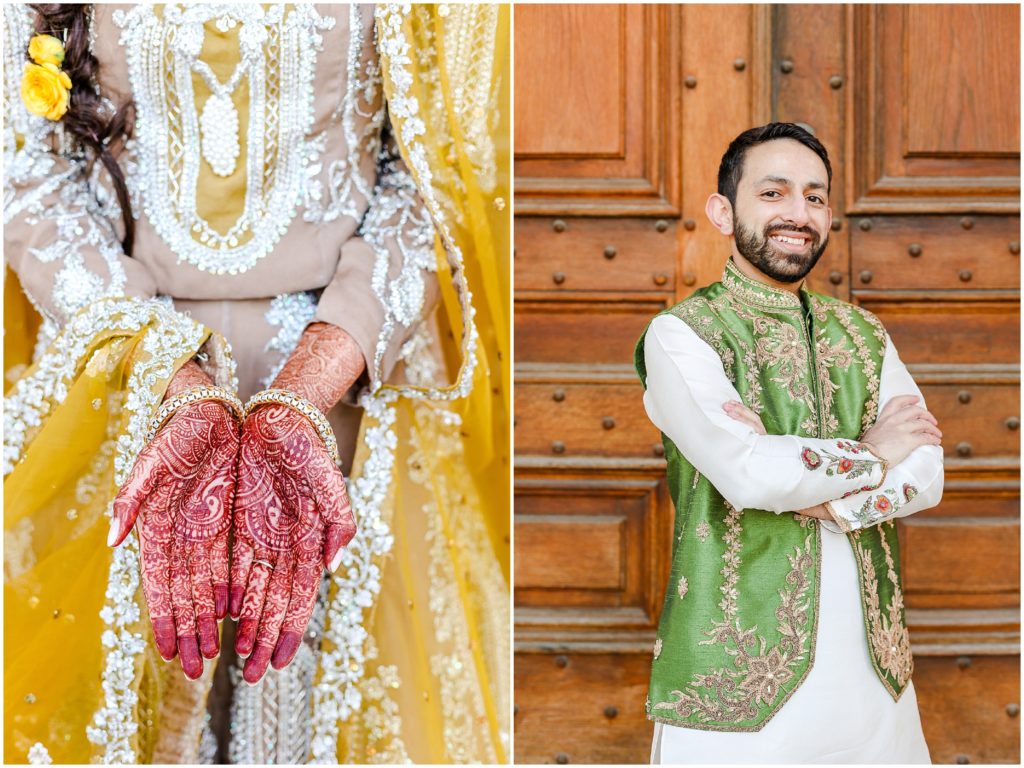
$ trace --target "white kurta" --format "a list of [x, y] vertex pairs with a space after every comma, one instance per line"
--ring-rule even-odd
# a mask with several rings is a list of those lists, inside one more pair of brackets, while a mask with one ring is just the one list
[[[883, 763], [930, 764], [929, 752], [923, 736], [914, 688], [911, 682], [895, 703], [872, 668], [865, 633], [856, 565], [850, 545], [836, 523], [822, 521], [821, 594], [815, 661], [803, 684], [759, 732], [719, 732], [655, 724], [651, 763]], [[852, 529], [860, 525], [851, 514], [871, 492], [837, 500], [846, 487], [830, 487], [823, 473], [806, 474], [800, 459], [800, 445], [821, 446], [833, 441], [763, 435], [724, 414], [723, 403], [743, 400], [726, 376], [718, 354], [677, 317], [663, 316], [654, 319], [644, 341], [648, 379], [644, 401], [649, 417], [736, 508], [753, 507], [783, 512], [829, 502]], [[890, 470], [885, 485], [911, 483], [919, 494], [896, 510], [896, 516], [904, 516], [939, 503], [943, 480], [941, 447], [924, 445]], [[881, 373], [879, 411], [896, 395], [921, 394], [889, 341]], [[757, 503], [735, 504], [735, 499], [750, 500], [752, 482]], [[737, 456], [745, 457], [741, 471], [734, 471]]]

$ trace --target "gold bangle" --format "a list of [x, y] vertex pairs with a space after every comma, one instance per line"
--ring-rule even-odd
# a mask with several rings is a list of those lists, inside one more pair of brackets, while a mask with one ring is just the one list
[[332, 428], [327, 418], [320, 409], [307, 400], [287, 390], [281, 389], [267, 389], [253, 395], [245, 405], [245, 413], [246, 417], [259, 406], [269, 404], [279, 404], [290, 408], [298, 412], [306, 418], [317, 431], [336, 465], [340, 464], [340, 456], [336, 438]]
[[174, 396], [162, 404], [151, 420], [146, 438], [147, 443], [151, 441], [157, 432], [172, 415], [180, 408], [193, 403], [206, 400], [212, 400], [221, 402], [230, 407], [238, 420], [242, 421], [244, 414], [242, 403], [239, 398], [224, 388], [212, 385], [200, 385]]

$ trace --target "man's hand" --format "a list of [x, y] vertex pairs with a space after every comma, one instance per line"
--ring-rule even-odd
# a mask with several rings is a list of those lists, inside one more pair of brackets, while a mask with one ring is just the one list
[[[118, 547], [139, 519], [142, 581], [159, 654], [167, 661], [178, 655], [186, 676], [196, 680], [203, 672], [202, 656], [211, 660], [220, 652], [217, 621], [226, 617], [228, 605], [228, 541], [239, 439], [237, 422], [229, 407], [214, 401], [202, 401], [180, 408], [141, 451], [133, 469], [115, 499], [109, 543]], [[194, 386], [213, 383], [194, 363], [188, 363], [176, 374], [167, 390], [168, 398]]]
[[942, 434], [938, 427], [935, 417], [927, 410], [914, 404], [920, 399], [913, 395], [902, 395], [891, 399], [882, 410], [874, 425], [861, 436], [860, 441], [868, 444], [878, 456], [884, 459], [892, 466], [899, 464], [915, 449], [924, 445], [940, 445]]
[[722, 406], [725, 413], [735, 420], [748, 425], [756, 432], [760, 435], [767, 435], [766, 430], [759, 416], [756, 412], [737, 401], [728, 401]]
[[354, 537], [355, 527], [344, 479], [315, 429], [303, 415], [287, 407], [274, 405], [258, 408], [247, 418], [243, 428], [239, 466], [239, 486], [234, 515], [234, 550], [231, 568], [230, 613], [239, 620], [235, 646], [239, 656], [248, 657], [242, 676], [253, 684], [263, 676], [269, 663], [280, 670], [294, 658], [314, 608], [324, 567], [336, 569], [342, 548]]
[[[231, 571], [230, 615], [240, 619], [236, 639], [236, 651], [247, 660], [242, 676], [251, 684], [263, 677], [269, 663], [280, 670], [294, 658], [314, 608], [324, 566], [334, 571], [340, 560], [340, 552], [356, 532], [343, 475], [334, 462], [317, 431], [305, 417], [286, 406], [266, 405], [254, 410], [244, 423], [239, 464], [239, 488], [234, 517], [235, 548]], [[305, 398], [326, 414], [350, 388], [365, 368], [364, 356], [353, 338], [341, 328], [323, 322], [307, 326], [296, 349], [272, 385]]]

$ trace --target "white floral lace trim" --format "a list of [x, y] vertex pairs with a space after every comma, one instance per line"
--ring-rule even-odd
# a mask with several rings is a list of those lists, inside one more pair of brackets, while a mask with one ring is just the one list
[[325, 646], [320, 659], [320, 676], [314, 687], [312, 727], [312, 763], [336, 764], [340, 720], [348, 719], [359, 712], [363, 700], [359, 685], [365, 674], [367, 632], [365, 626], [366, 618], [379, 593], [381, 573], [375, 560], [389, 552], [393, 544], [393, 536], [381, 517], [380, 506], [387, 494], [392, 476], [397, 439], [393, 430], [397, 395], [394, 391], [385, 390], [375, 395], [364, 392], [359, 401], [371, 425], [365, 431], [365, 440], [370, 452], [360, 477], [349, 480], [349, 493], [357, 524], [357, 534], [343, 552], [341, 565], [332, 578], [336, 592], [328, 608], [324, 638]]
[[462, 254], [447, 226], [444, 212], [433, 187], [433, 176], [423, 143], [419, 137], [425, 135], [426, 128], [416, 96], [412, 94], [413, 77], [409, 69], [412, 63], [409, 53], [414, 45], [405, 37], [404, 22], [412, 11], [412, 4], [401, 4], [379, 4], [375, 11], [378, 33], [377, 45], [382, 59], [387, 61], [393, 88], [392, 97], [389, 101], [389, 110], [398, 132], [400, 143], [404, 146], [411, 171], [418, 181], [417, 188], [429, 210], [436, 229], [444, 243], [460, 301], [463, 319], [463, 337], [462, 341], [463, 367], [455, 384], [449, 389], [432, 388], [425, 390], [409, 387], [397, 387], [403, 396], [424, 399], [456, 399], [466, 396], [471, 389], [475, 370], [478, 335], [473, 319], [475, 314], [470, 291], [466, 280]]
[[268, 389], [282, 369], [299, 342], [306, 326], [314, 320], [317, 306], [317, 300], [312, 292], [299, 292], [288, 294], [282, 294], [274, 298], [265, 316], [269, 325], [280, 326], [278, 333], [264, 346], [264, 351], [274, 353], [278, 356], [278, 360], [270, 370], [267, 376], [261, 379], [261, 386]]

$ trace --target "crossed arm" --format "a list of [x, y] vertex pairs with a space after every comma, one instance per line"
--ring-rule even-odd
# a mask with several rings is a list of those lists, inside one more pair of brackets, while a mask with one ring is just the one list
[[[662, 316], [653, 320], [644, 344], [648, 375], [644, 404], [651, 419], [733, 506], [778, 512], [793, 511], [822, 519], [827, 529], [846, 531], [936, 505], [941, 497], [943, 473], [939, 429], [892, 345], [888, 345], [881, 373], [879, 419], [858, 441], [870, 443], [870, 454], [849, 440], [829, 440], [783, 435], [766, 435], [757, 414], [741, 405], [741, 398], [725, 374], [717, 354], [684, 323], [674, 317]], [[881, 492], [895, 490], [901, 494], [898, 504], [892, 493], [880, 502]], [[884, 515], [875, 510], [876, 505], [887, 509]], [[888, 473], [877, 459], [886, 459]], [[868, 504], [871, 514], [861, 512]], [[875, 491], [884, 478], [884, 487]]]
[[[250, 684], [260, 679], [271, 662], [278, 669], [292, 661], [311, 616], [324, 567], [337, 568], [341, 551], [356, 531], [343, 477], [313, 426], [300, 414], [286, 406], [270, 405], [254, 410], [240, 427], [228, 407], [213, 401], [202, 401], [179, 409], [143, 450], [116, 499], [109, 543], [119, 545], [138, 521], [143, 582], [158, 651], [167, 661], [178, 655], [185, 674], [194, 680], [203, 673], [203, 658], [212, 659], [219, 653], [217, 622], [229, 613], [239, 621], [235, 650], [247, 660], [243, 674]], [[361, 375], [366, 361], [352, 337], [339, 327], [324, 323], [308, 325], [297, 347], [272, 385], [304, 397], [326, 413]], [[171, 379], [166, 398], [211, 380], [195, 363], [189, 362]]]

